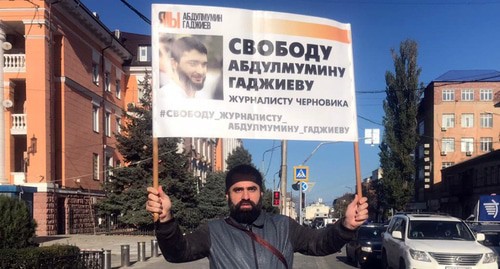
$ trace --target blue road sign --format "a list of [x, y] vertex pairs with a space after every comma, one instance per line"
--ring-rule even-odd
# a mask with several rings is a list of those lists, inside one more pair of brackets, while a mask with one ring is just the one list
[[301, 187], [302, 191], [307, 191], [308, 187], [308, 184], [305, 182], [301, 182], [300, 185], [301, 183]]
[[309, 179], [309, 167], [307, 166], [294, 166], [294, 181], [308, 181]]

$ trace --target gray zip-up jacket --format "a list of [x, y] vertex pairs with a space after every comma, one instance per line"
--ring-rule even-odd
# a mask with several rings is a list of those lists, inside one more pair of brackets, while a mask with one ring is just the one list
[[[227, 268], [250, 269], [278, 269], [285, 268], [284, 264], [269, 250], [253, 240], [244, 232], [226, 223], [224, 219], [213, 220], [202, 226], [192, 233], [183, 235], [175, 219], [162, 223], [157, 223], [157, 238], [159, 246], [166, 260], [174, 263], [187, 262], [208, 257], [211, 269]], [[348, 230], [341, 224], [343, 220], [339, 220], [335, 224], [323, 229], [314, 229], [302, 226], [292, 219], [286, 216], [262, 212], [256, 221], [251, 225], [244, 226], [266, 240], [283, 254], [288, 264], [289, 268], [293, 268], [293, 252], [299, 252], [306, 255], [321, 256], [332, 254], [338, 251], [350, 240], [354, 237], [355, 231]]]

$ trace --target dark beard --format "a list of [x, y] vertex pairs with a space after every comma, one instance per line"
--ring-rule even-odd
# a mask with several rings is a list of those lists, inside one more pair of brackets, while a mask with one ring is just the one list
[[179, 68], [177, 72], [178, 72], [179, 80], [188, 88], [192, 90], [199, 91], [204, 87], [205, 78], [202, 83], [193, 83], [190, 78], [184, 71]]
[[[235, 220], [240, 223], [247, 224], [251, 224], [257, 219], [261, 212], [262, 206], [262, 200], [261, 198], [257, 204], [253, 202], [248, 200], [243, 200], [241, 201], [237, 204], [236, 205], [232, 203], [229, 198], [228, 203], [228, 204], [230, 212], [230, 216]], [[243, 203], [250, 203], [253, 207], [249, 210], [241, 210], [241, 204]]]

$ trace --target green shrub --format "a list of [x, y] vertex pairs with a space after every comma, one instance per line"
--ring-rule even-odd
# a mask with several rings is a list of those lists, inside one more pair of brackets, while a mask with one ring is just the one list
[[61, 245], [53, 245], [54, 246], [24, 248], [22, 249], [0, 249], [0, 268], [5, 269], [23, 268], [44, 269], [74, 269], [85, 268], [84, 264], [80, 256], [80, 250], [77, 246]]
[[35, 221], [31, 217], [25, 202], [6, 196], [0, 195], [0, 249], [14, 248], [15, 249], [30, 247], [35, 245], [34, 241], [36, 225]]

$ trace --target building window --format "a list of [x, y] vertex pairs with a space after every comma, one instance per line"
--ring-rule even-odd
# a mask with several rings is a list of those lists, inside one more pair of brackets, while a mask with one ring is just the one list
[[93, 63], [92, 66], [92, 81], [95, 85], [99, 85], [99, 65], [97, 63]]
[[111, 73], [107, 72], [104, 74], [105, 86], [105, 90], [106, 92], [110, 92], [111, 90], [110, 82], [111, 82], [110, 74]]
[[442, 169], [449, 167], [455, 164], [453, 163], [455, 162], [443, 162], [442, 165]]
[[442, 141], [442, 147], [441, 147], [443, 152], [454, 152], [455, 150], [455, 139], [453, 138], [443, 138]]
[[95, 132], [99, 132], [99, 107], [95, 105], [93, 105], [93, 115], [92, 113], [93, 119], [93, 131]]
[[97, 153], [93, 153], [93, 179], [95, 180], [99, 180], [99, 155]]
[[121, 97], [121, 82], [120, 80], [116, 80], [115, 82], [116, 94], [116, 98], [120, 99]]
[[455, 124], [455, 115], [453, 114], [447, 114], [447, 113], [442, 115], [442, 127], [449, 128], [453, 128]]
[[474, 90], [472, 89], [463, 89], [461, 92], [461, 100], [464, 101], [473, 101], [474, 99]]
[[121, 118], [116, 116], [116, 133], [120, 134], [121, 132]]
[[442, 95], [442, 100], [445, 101], [454, 101], [455, 99], [455, 93], [453, 89], [446, 89], [448, 90], [443, 90]]
[[489, 113], [482, 113], [480, 114], [481, 128], [492, 128], [493, 126], [493, 114]]
[[482, 152], [488, 152], [492, 151], [493, 145], [493, 138], [491, 137], [481, 137], [480, 140], [480, 148]]
[[107, 112], [106, 111], [105, 118], [105, 135], [109, 137], [111, 136], [111, 113]]
[[113, 168], [114, 170], [113, 164], [114, 162], [112, 157], [106, 156], [106, 163], [107, 165], [105, 174], [106, 176], [106, 182], [111, 182], [111, 176], [113, 176]]
[[140, 62], [150, 62], [151, 60], [151, 46], [145, 46], [143, 45], [138, 47], [138, 59], [136, 59]]
[[480, 89], [480, 101], [489, 101], [493, 100], [493, 90], [491, 89]]
[[465, 113], [461, 115], [461, 126], [464, 128], [472, 128], [474, 125], [474, 114], [469, 113]]
[[474, 139], [472, 138], [462, 138], [461, 141], [461, 152], [474, 152]]

